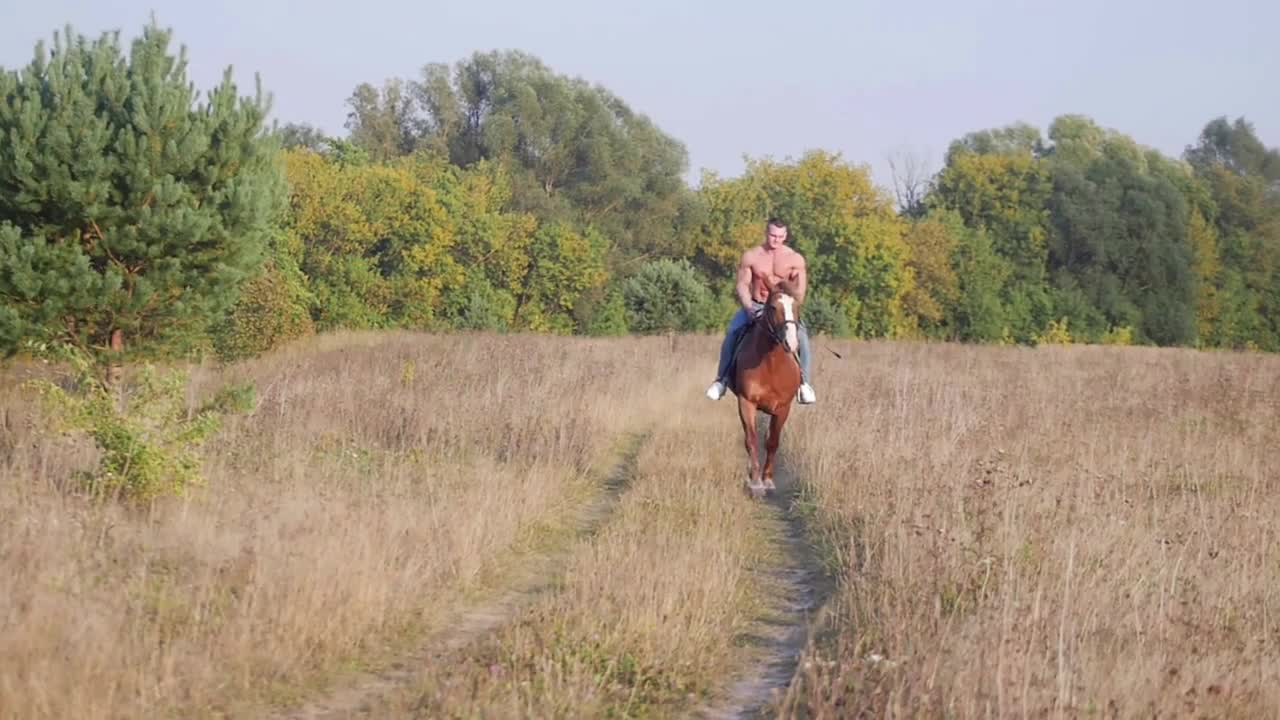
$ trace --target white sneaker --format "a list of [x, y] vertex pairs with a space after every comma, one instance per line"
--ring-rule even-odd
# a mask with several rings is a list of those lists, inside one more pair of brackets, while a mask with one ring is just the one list
[[709, 398], [713, 400], [718, 400], [725, 395], [727, 388], [723, 383], [717, 380], [707, 390], [705, 394]]
[[802, 383], [798, 392], [798, 399], [801, 404], [811, 404], [816, 402], [816, 396], [814, 391], [808, 383]]

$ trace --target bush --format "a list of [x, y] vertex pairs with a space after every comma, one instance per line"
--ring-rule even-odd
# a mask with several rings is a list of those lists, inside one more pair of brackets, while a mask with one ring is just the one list
[[1128, 326], [1111, 327], [1101, 338], [1100, 343], [1108, 345], [1120, 345], [1127, 346], [1133, 344], [1133, 329]]
[[454, 329], [463, 330], [505, 332], [511, 329], [511, 320], [515, 311], [515, 299], [509, 292], [497, 289], [480, 273], [472, 273], [465, 286], [455, 291], [446, 298], [450, 324]]
[[715, 303], [707, 287], [692, 265], [683, 260], [660, 259], [647, 264], [636, 274], [623, 283], [622, 292], [627, 324], [631, 331], [642, 334], [675, 331], [688, 332], [702, 330], [710, 326], [711, 310]]
[[368, 330], [392, 327], [387, 312], [395, 296], [388, 282], [372, 265], [369, 259], [361, 256], [340, 256], [332, 259], [322, 271], [307, 270], [316, 298], [316, 330], [326, 331], [336, 329]]
[[83, 430], [91, 437], [101, 454], [96, 470], [79, 474], [82, 485], [94, 495], [146, 502], [162, 495], [180, 495], [189, 487], [202, 485], [200, 446], [219, 428], [222, 413], [248, 411], [253, 405], [255, 393], [251, 384], [228, 386], [200, 408], [189, 412], [186, 400], [187, 373], [175, 370], [160, 374], [150, 363], [141, 368], [137, 384], [125, 405], [100, 378], [98, 371], [83, 354], [68, 350], [56, 350], [51, 353], [69, 362], [76, 374], [71, 390], [45, 379], [31, 381], [26, 386], [38, 392], [55, 431], [66, 433]]
[[297, 338], [313, 334], [315, 330], [309, 311], [316, 300], [307, 288], [305, 277], [287, 262], [269, 261], [258, 276], [245, 285], [238, 300], [226, 317], [215, 328], [213, 334], [214, 349], [220, 359], [231, 361], [259, 355]]
[[625, 335], [629, 332], [626, 315], [626, 307], [621, 290], [616, 288], [611, 288], [605, 295], [603, 300], [593, 305], [589, 319], [585, 324], [585, 334], [592, 336], [618, 336]]
[[810, 294], [801, 309], [801, 319], [811, 335], [825, 334], [836, 337], [848, 335], [848, 320], [846, 315], [837, 304], [828, 299], [824, 294]]
[[1069, 323], [1068, 318], [1064, 317], [1060, 321], [1051, 319], [1046, 329], [1035, 337], [1036, 344], [1069, 344], [1073, 341], [1068, 327]]

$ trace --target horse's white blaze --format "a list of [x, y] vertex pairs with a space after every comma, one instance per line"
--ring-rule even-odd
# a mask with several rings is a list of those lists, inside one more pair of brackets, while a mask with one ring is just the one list
[[786, 326], [785, 337], [789, 349], [794, 352], [798, 350], [798, 340], [796, 328], [793, 308], [794, 298], [784, 294], [779, 296], [779, 301], [783, 307], [785, 320], [789, 321]]

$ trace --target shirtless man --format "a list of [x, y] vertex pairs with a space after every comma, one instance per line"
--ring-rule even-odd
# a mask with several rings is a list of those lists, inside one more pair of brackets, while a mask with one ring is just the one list
[[[713, 400], [719, 400], [726, 392], [726, 380], [738, 335], [753, 317], [761, 311], [768, 296], [763, 279], [766, 275], [773, 284], [787, 278], [794, 285], [797, 303], [803, 303], [807, 285], [806, 265], [803, 256], [785, 245], [788, 233], [785, 223], [775, 218], [768, 221], [763, 243], [746, 251], [740, 261], [737, 274], [736, 296], [741, 307], [733, 316], [722, 344], [716, 381], [707, 389], [706, 396]], [[809, 383], [809, 341], [805, 327], [801, 323], [798, 327], [798, 350], [802, 383], [798, 392], [798, 401], [803, 404], [816, 402], [816, 395]]]

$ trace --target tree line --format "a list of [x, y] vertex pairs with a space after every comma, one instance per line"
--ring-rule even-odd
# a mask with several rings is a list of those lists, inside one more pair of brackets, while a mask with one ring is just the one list
[[519, 50], [478, 53], [452, 64], [428, 64], [417, 77], [355, 87], [345, 137], [330, 137], [305, 124], [269, 125], [269, 94], [240, 95], [228, 69], [219, 85], [199, 96], [186, 76], [186, 49], [171, 50], [172, 32], [150, 24], [125, 48], [117, 32], [90, 39], [65, 29], [24, 68], [0, 71], [0, 346], [8, 352], [59, 342], [106, 357], [214, 353], [226, 358], [250, 356], [302, 335], [341, 328], [519, 331], [595, 335], [722, 329], [733, 307], [733, 271], [740, 252], [762, 238], [764, 218], [782, 216], [810, 266], [811, 290], [803, 313], [812, 330], [839, 336], [1017, 343], [1074, 341], [1280, 350], [1280, 151], [1265, 146], [1246, 119], [1212, 118], [1180, 157], [1168, 157], [1082, 115], [1061, 115], [1044, 131], [1023, 123], [975, 131], [953, 141], [938, 173], [901, 172], [893, 188], [877, 187], [867, 168], [820, 149], [786, 161], [757, 157], [735, 178], [705, 172], [696, 188], [686, 184], [686, 147], [605, 88], [558, 72]]

